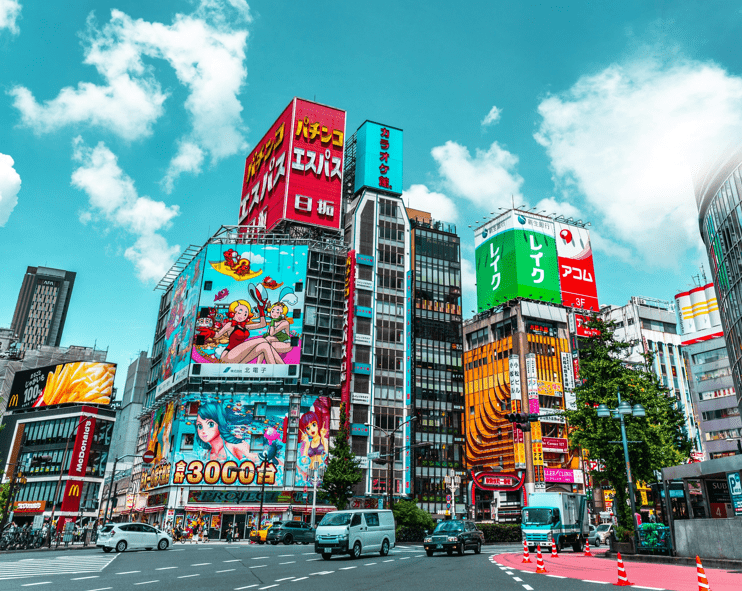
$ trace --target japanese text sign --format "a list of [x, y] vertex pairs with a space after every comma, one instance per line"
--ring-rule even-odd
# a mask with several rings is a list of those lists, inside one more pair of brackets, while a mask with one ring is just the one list
[[555, 227], [562, 301], [564, 305], [571, 306], [582, 309], [592, 310], [597, 312], [599, 308], [592, 253], [588, 229], [556, 222]]
[[365, 186], [374, 189], [379, 189], [392, 193], [401, 194], [403, 181], [403, 134], [402, 129], [367, 121], [356, 132], [356, 162], [354, 192]]

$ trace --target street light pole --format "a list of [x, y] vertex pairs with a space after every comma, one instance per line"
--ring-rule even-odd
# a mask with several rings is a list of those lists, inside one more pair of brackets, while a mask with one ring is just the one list
[[[109, 485], [108, 497], [107, 499], [106, 510], [104, 514], [104, 522], [108, 521], [109, 519], [112, 520], [112, 511], [113, 509], [111, 505], [112, 498], [117, 465], [118, 461], [124, 459], [128, 457], [137, 457], [137, 454], [127, 454], [115, 458], [111, 477], [111, 481]], [[110, 517], [108, 516], [110, 512]]]
[[313, 529], [315, 525], [316, 507], [316, 499], [317, 487], [324, 474], [325, 469], [323, 465], [322, 467], [314, 468], [314, 473], [312, 478], [313, 490], [313, 500], [311, 518], [311, 525]]
[[387, 445], [386, 445], [388, 461], [387, 468], [387, 501], [390, 510], [392, 508], [393, 500], [392, 479], [393, 481], [393, 471], [395, 459], [395, 449], [396, 443], [394, 437], [397, 431], [403, 427], [407, 423], [417, 419], [417, 417], [413, 415], [402, 421], [393, 431], [388, 431], [380, 427], [374, 427], [373, 424], [367, 423], [364, 425], [381, 430], [387, 438]]
[[[625, 426], [624, 415], [619, 411], [620, 423], [625, 463], [630, 500], [632, 512], [632, 520], [634, 524], [634, 531], [636, 528], [636, 510], [634, 492], [628, 449], [627, 439]], [[620, 390], [617, 392], [618, 396], [619, 410], [621, 407], [621, 401]]]

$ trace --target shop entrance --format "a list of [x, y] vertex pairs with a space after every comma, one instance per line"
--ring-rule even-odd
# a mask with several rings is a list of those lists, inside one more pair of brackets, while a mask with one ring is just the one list
[[246, 516], [244, 513], [232, 514], [227, 513], [222, 515], [220, 538], [222, 540], [227, 540], [227, 532], [229, 528], [233, 528], [232, 531], [238, 531], [240, 541], [245, 539], [245, 530]]

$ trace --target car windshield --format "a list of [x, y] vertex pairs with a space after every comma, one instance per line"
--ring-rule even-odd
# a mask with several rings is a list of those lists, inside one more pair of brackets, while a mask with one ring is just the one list
[[543, 508], [535, 508], [531, 509], [523, 509], [523, 522], [527, 524], [538, 525], [547, 525], [551, 523], [552, 515], [551, 509]]
[[604, 532], [609, 530], [610, 526], [610, 524], [602, 524], [598, 526], [597, 531]]
[[351, 513], [331, 513], [325, 515], [319, 525], [322, 526], [345, 526], [349, 524], [351, 519]]
[[438, 523], [433, 532], [433, 533], [450, 532], [459, 532], [464, 530], [463, 524], [461, 522], [451, 521], [443, 521]]

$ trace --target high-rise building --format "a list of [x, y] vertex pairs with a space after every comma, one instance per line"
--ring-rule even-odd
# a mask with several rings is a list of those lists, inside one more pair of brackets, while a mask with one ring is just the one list
[[[411, 250], [412, 289], [414, 297], [412, 337], [413, 408], [417, 419], [413, 427], [412, 452], [412, 497], [421, 508], [436, 516], [446, 516], [448, 491], [445, 486], [445, 478], [452, 470], [461, 475], [464, 469], [464, 445], [463, 428], [464, 390], [460, 239], [453, 224], [434, 220], [428, 213], [407, 209], [411, 225]], [[465, 513], [465, 490], [460, 488], [451, 503], [454, 515]]]
[[728, 455], [735, 455], [742, 432], [742, 422], [737, 404], [728, 353], [722, 329], [713, 282], [705, 285], [699, 285], [688, 291], [677, 294], [675, 298], [682, 335], [682, 353], [688, 372], [695, 417], [698, 425], [705, 459], [714, 459]]
[[699, 211], [699, 223], [701, 236], [706, 248], [711, 267], [712, 277], [719, 303], [719, 308], [738, 406], [742, 413], [742, 282], [742, 264], [742, 244], [740, 240], [742, 234], [742, 145], [732, 150], [724, 150], [721, 157], [694, 179], [696, 200]]
[[632, 348], [626, 359], [627, 363], [642, 364], [646, 361], [641, 355], [650, 351], [655, 355], [651, 369], [664, 386], [668, 388], [678, 407], [684, 414], [686, 435], [691, 441], [696, 452], [702, 452], [702, 446], [683, 359], [681, 345], [682, 339], [677, 328], [677, 319], [673, 302], [651, 298], [633, 296], [626, 306], [609, 305], [602, 307], [600, 313], [604, 320], [612, 320], [618, 324], [615, 334], [617, 340], [631, 342]]
[[18, 340], [19, 350], [31, 349], [43, 345], [59, 347], [74, 284], [76, 273], [62, 270], [43, 267], [28, 267], [20, 291], [10, 328]]
[[139, 424], [137, 418], [142, 410], [147, 389], [147, 381], [149, 376], [150, 359], [146, 351], [142, 351], [128, 367], [126, 380], [123, 395], [118, 403], [118, 414], [116, 426], [112, 434], [111, 453], [113, 457], [119, 457], [127, 455], [136, 456], [137, 439]]

